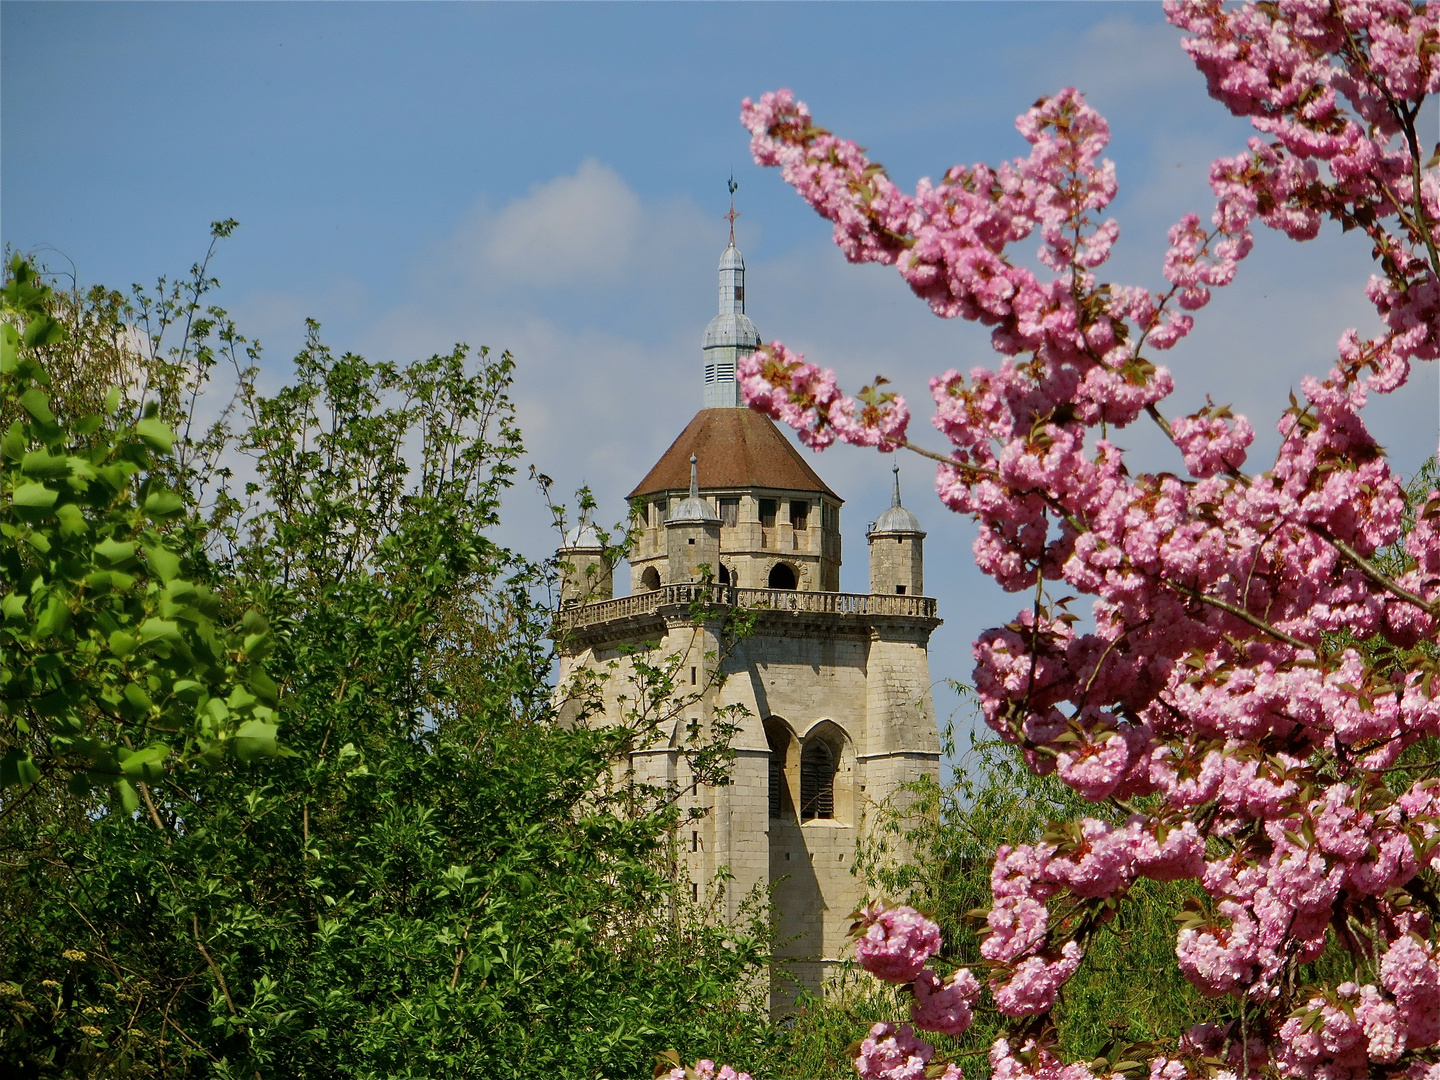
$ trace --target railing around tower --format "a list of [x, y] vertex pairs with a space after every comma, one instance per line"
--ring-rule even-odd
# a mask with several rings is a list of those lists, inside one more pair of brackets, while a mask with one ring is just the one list
[[557, 629], [563, 631], [656, 612], [663, 607], [686, 606], [698, 603], [747, 609], [863, 616], [897, 616], [929, 619], [936, 617], [937, 601], [932, 597], [892, 594], [855, 594], [835, 592], [743, 588], [723, 585], [671, 584], [653, 590], [605, 601], [567, 606], [558, 614]]

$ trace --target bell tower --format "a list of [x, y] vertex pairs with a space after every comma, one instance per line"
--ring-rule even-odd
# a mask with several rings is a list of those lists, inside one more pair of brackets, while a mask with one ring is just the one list
[[[772, 896], [777, 956], [772, 970], [771, 1004], [780, 1013], [790, 1008], [800, 987], [818, 995], [828, 973], [848, 957], [848, 915], [860, 902], [865, 883], [851, 871], [880, 803], [905, 804], [908, 783], [939, 775], [940, 750], [930, 690], [927, 643], [939, 621], [936, 600], [923, 596], [922, 531], [914, 515], [900, 504], [897, 471], [892, 504], [869, 529], [871, 585], [869, 594], [840, 593], [840, 499], [770, 419], [741, 405], [735, 363], [761, 340], [745, 311], [745, 263], [734, 243], [732, 202], [730, 242], [720, 260], [719, 312], [704, 331], [703, 406], [629, 495], [639, 531], [630, 553], [631, 593], [609, 599], [591, 535], [579, 531], [562, 553], [578, 568], [571, 595], [598, 576], [589, 601], [570, 602], [556, 614], [560, 716], [599, 678], [604, 683], [602, 724], [623, 717], [641, 655], [650, 663], [673, 662], [683, 700], [675, 728], [630, 755], [637, 779], [672, 788], [678, 806], [695, 814], [678, 837], [678, 892], [721, 923], [742, 919], [747, 896]], [[722, 710], [735, 721], [727, 784], [698, 784], [680, 747], [685, 730], [701, 730]], [[728, 615], [743, 611], [747, 633], [730, 639]], [[710, 588], [696, 589], [704, 565], [713, 573]]]

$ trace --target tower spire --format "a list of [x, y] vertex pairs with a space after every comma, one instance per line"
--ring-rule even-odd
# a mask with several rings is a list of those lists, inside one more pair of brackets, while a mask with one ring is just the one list
[[699, 495], [698, 482], [698, 460], [696, 455], [692, 454], [689, 460], [691, 469], [690, 478], [689, 497], [693, 499], [698, 499]]
[[732, 174], [728, 181], [728, 189], [730, 193], [730, 204], [729, 211], [725, 217], [730, 226], [729, 246], [734, 247], [735, 243], [734, 222], [741, 214], [734, 209], [734, 194], [739, 187]]
[[741, 214], [734, 208], [734, 195], [739, 185], [732, 176], [729, 180], [730, 210], [724, 217], [730, 224], [729, 244], [722, 255], [719, 266], [718, 313], [706, 328], [702, 344], [705, 408], [742, 408], [736, 374], [736, 366], [740, 358], [754, 351], [760, 344], [760, 337], [754, 325], [745, 314], [745, 263], [735, 244], [734, 222]]
[[892, 469], [894, 476], [893, 483], [892, 508], [898, 508], [902, 506], [900, 491], [899, 476], [899, 467], [897, 462]]

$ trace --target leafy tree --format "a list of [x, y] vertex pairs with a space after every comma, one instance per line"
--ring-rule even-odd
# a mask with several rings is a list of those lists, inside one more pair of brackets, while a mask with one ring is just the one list
[[67, 782], [72, 794], [83, 797], [93, 785], [112, 789], [127, 812], [140, 805], [136, 785], [161, 777], [167, 759], [217, 761], [232, 750], [242, 761], [276, 752], [276, 687], [260, 663], [272, 642], [264, 618], [252, 608], [232, 624], [222, 619], [211, 568], [198, 546], [183, 493], [174, 489], [173, 432], [151, 404], [133, 424], [116, 422], [122, 392], [112, 388], [94, 413], [73, 420], [56, 416], [46, 391], [52, 380], [35, 355], [64, 343], [71, 335], [51, 313], [55, 295], [18, 256], [0, 298], [7, 320], [0, 324], [0, 394], [12, 419], [0, 442], [0, 481], [6, 497], [0, 512], [0, 569], [5, 593], [0, 631], [0, 787], [29, 788], [46, 777]]
[[[231, 333], [240, 379], [238, 435], [246, 483], [223, 477], [202, 509], [194, 474], [174, 473], [183, 503], [166, 527], [189, 538], [184, 558], [207, 568], [219, 619], [258, 607], [274, 627], [266, 668], [278, 687], [288, 756], [212, 769], [193, 756], [152, 777], [145, 812], [39, 784], [0, 808], [0, 1062], [16, 1075], [419, 1076], [642, 1075], [660, 1048], [714, 1046], [765, 1054], [776, 1043], [762, 1009], [763, 918], [750, 927], [721, 928], [672, 888], [667, 869], [678, 814], [663, 793], [626, 795], [621, 814], [605, 791], [633, 731], [556, 724], [548, 682], [551, 568], [497, 547], [488, 537], [522, 448], [507, 395], [513, 359], [463, 348], [403, 366], [330, 353], [313, 323], [290, 385], [271, 397], [258, 393], [244, 360], [258, 351]], [[100, 302], [81, 299], [83, 318], [109, 319]], [[206, 309], [211, 326], [228, 326], [222, 310]]]

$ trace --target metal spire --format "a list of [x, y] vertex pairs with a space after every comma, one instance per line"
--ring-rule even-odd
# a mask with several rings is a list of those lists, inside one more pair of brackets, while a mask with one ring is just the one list
[[899, 468], [897, 462], [893, 467], [894, 479], [892, 501], [892, 508], [899, 507], [902, 505], [901, 500], [899, 480]]
[[735, 242], [734, 227], [735, 219], [742, 215], [734, 209], [734, 194], [739, 187], [732, 174], [728, 182], [728, 189], [730, 193], [730, 206], [728, 214], [723, 217], [730, 222], [730, 231], [729, 244], [733, 247]]
[[690, 482], [689, 498], [696, 499], [699, 497], [697, 459], [696, 455], [692, 454], [690, 458], [691, 471]]

